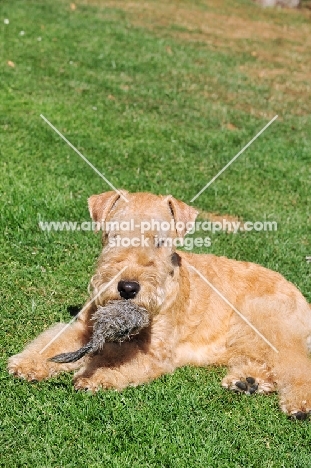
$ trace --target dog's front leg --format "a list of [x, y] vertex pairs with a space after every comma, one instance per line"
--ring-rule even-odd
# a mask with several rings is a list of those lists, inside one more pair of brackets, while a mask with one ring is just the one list
[[58, 323], [53, 326], [41, 334], [33, 341], [20, 353], [10, 357], [8, 363], [8, 370], [11, 374], [29, 381], [39, 381], [61, 373], [61, 372], [73, 370], [82, 366], [82, 361], [71, 363], [61, 364], [49, 361], [49, 359], [57, 354], [71, 351], [79, 348], [88, 342], [92, 330], [89, 326], [89, 317], [92, 310], [92, 305], [85, 309], [82, 315], [78, 317], [76, 321], [70, 325], [63, 323]]
[[166, 373], [172, 372], [175, 368], [168, 349], [160, 349], [151, 347], [147, 350], [140, 349], [135, 343], [124, 343], [122, 344], [107, 344], [103, 349], [101, 354], [87, 358], [86, 364], [75, 374], [74, 379], [75, 388], [79, 390], [88, 390], [94, 392], [100, 389], [105, 389], [112, 388], [117, 390], [121, 390], [129, 386], [136, 386], [150, 381]]

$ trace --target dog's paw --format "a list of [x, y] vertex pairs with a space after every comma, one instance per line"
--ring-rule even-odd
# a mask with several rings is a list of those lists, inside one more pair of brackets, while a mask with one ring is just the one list
[[298, 420], [302, 421], [310, 418], [311, 416], [311, 391], [308, 395], [306, 388], [305, 398], [307, 399], [302, 399], [302, 394], [300, 394], [299, 389], [293, 389], [287, 393], [284, 389], [280, 396], [280, 407], [283, 412], [286, 413], [289, 418], [293, 420]]
[[290, 417], [292, 420], [296, 420], [303, 421], [311, 417], [311, 411], [306, 412], [304, 411], [296, 411], [290, 415]]
[[250, 395], [256, 393], [258, 390], [259, 385], [253, 377], [247, 377], [244, 379], [238, 380], [234, 382], [234, 384], [231, 389], [236, 392], [239, 393], [244, 393]]
[[95, 382], [91, 379], [93, 378], [82, 377], [78, 377], [74, 379], [74, 386], [75, 390], [82, 391], [86, 391], [91, 393], [95, 393], [102, 388], [102, 386], [99, 382]]
[[259, 386], [259, 385], [255, 378], [251, 377], [241, 378], [239, 380], [235, 378], [230, 378], [230, 376], [227, 376], [227, 377], [223, 379], [222, 386], [231, 390], [237, 393], [244, 393], [250, 395], [255, 393], [258, 392]]
[[107, 368], [103, 368], [89, 369], [87, 366], [77, 371], [74, 376], [74, 386], [76, 390], [83, 390], [88, 391], [94, 393], [100, 390], [110, 389], [121, 390], [129, 385], [128, 381], [122, 376], [121, 372], [114, 369]]
[[242, 393], [250, 395], [255, 393], [264, 394], [268, 394], [276, 391], [276, 385], [272, 378], [268, 375], [260, 375], [254, 374], [257, 376], [248, 376], [244, 377], [244, 375], [238, 371], [228, 374], [222, 381], [222, 386], [237, 393]]
[[15, 376], [28, 381], [39, 381], [47, 378], [51, 376], [55, 373], [54, 367], [49, 365], [45, 358], [42, 358], [40, 354], [28, 354], [20, 353], [9, 358], [7, 368], [9, 373]]

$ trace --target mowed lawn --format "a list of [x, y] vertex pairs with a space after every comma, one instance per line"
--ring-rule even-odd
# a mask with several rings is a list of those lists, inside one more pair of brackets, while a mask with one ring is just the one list
[[184, 368], [138, 388], [129, 388], [121, 393], [107, 391], [92, 395], [74, 392], [71, 374], [34, 384], [18, 380], [6, 374], [7, 359], [54, 322], [71, 320], [70, 310], [87, 300], [87, 286], [100, 251], [100, 236], [88, 231], [42, 232], [38, 221], [88, 221], [87, 198], [110, 188], [39, 116], [43, 113], [117, 188], [174, 195], [187, 203], [278, 113], [278, 119], [193, 203], [201, 212], [201, 220], [220, 214], [251, 222], [277, 221], [277, 231], [226, 232], [209, 233], [212, 247], [195, 250], [258, 263], [278, 271], [295, 284], [311, 303], [310, 266], [305, 257], [311, 254], [310, 236], [311, 212], [311, 98], [310, 75], [311, 11], [262, 10], [248, 0], [90, 1], [72, 3], [60, 0], [3, 0], [0, 5], [1, 53], [0, 121], [1, 127], [1, 240], [0, 247], [1, 277], [1, 381], [0, 392], [1, 430], [1, 467], [201, 467], [300, 467], [311, 467], [311, 421], [293, 422], [279, 411], [277, 396], [240, 396], [220, 388], [226, 368]]

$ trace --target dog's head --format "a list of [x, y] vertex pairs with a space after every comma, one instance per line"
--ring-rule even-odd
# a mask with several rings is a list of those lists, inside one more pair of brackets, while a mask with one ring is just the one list
[[144, 307], [152, 313], [156, 313], [165, 302], [169, 301], [176, 291], [180, 258], [176, 251], [187, 231], [191, 229], [197, 215], [197, 210], [170, 196], [159, 196], [149, 193], [135, 193], [131, 194], [125, 191], [109, 192], [91, 196], [89, 200], [89, 208], [92, 219], [103, 232], [102, 240], [103, 244], [103, 250], [99, 259], [97, 271], [90, 282], [95, 294], [100, 293], [98, 303], [104, 303], [109, 300], [117, 300], [121, 298], [133, 300]]

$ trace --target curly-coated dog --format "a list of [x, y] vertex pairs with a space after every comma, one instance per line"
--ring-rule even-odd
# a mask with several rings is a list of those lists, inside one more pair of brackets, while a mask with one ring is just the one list
[[[260, 393], [279, 392], [281, 410], [298, 419], [304, 419], [311, 411], [311, 361], [309, 357], [311, 336], [311, 308], [298, 289], [279, 274], [256, 264], [232, 260], [208, 254], [194, 254], [176, 250], [175, 246], [186, 233], [186, 227], [195, 220], [198, 211], [171, 196], [157, 196], [150, 193], [130, 193], [122, 191], [90, 196], [89, 209], [94, 221], [103, 225], [103, 249], [98, 262], [97, 270], [90, 283], [92, 290], [92, 297], [71, 326], [59, 323], [43, 333], [26, 347], [24, 351], [10, 358], [8, 366], [9, 372], [27, 380], [41, 380], [65, 371], [76, 370], [74, 377], [75, 388], [95, 391], [101, 388], [114, 388], [120, 390], [130, 385], [142, 384], [184, 365], [206, 366], [216, 364], [228, 366], [228, 373], [221, 385], [237, 392]], [[149, 312], [149, 324], [138, 333], [121, 343], [104, 343], [100, 350], [75, 362], [59, 363], [49, 359], [59, 354], [75, 351], [91, 342], [93, 322], [92, 318], [98, 307], [122, 299], [132, 301]], [[235, 311], [240, 312], [256, 329], [250, 327]]]

